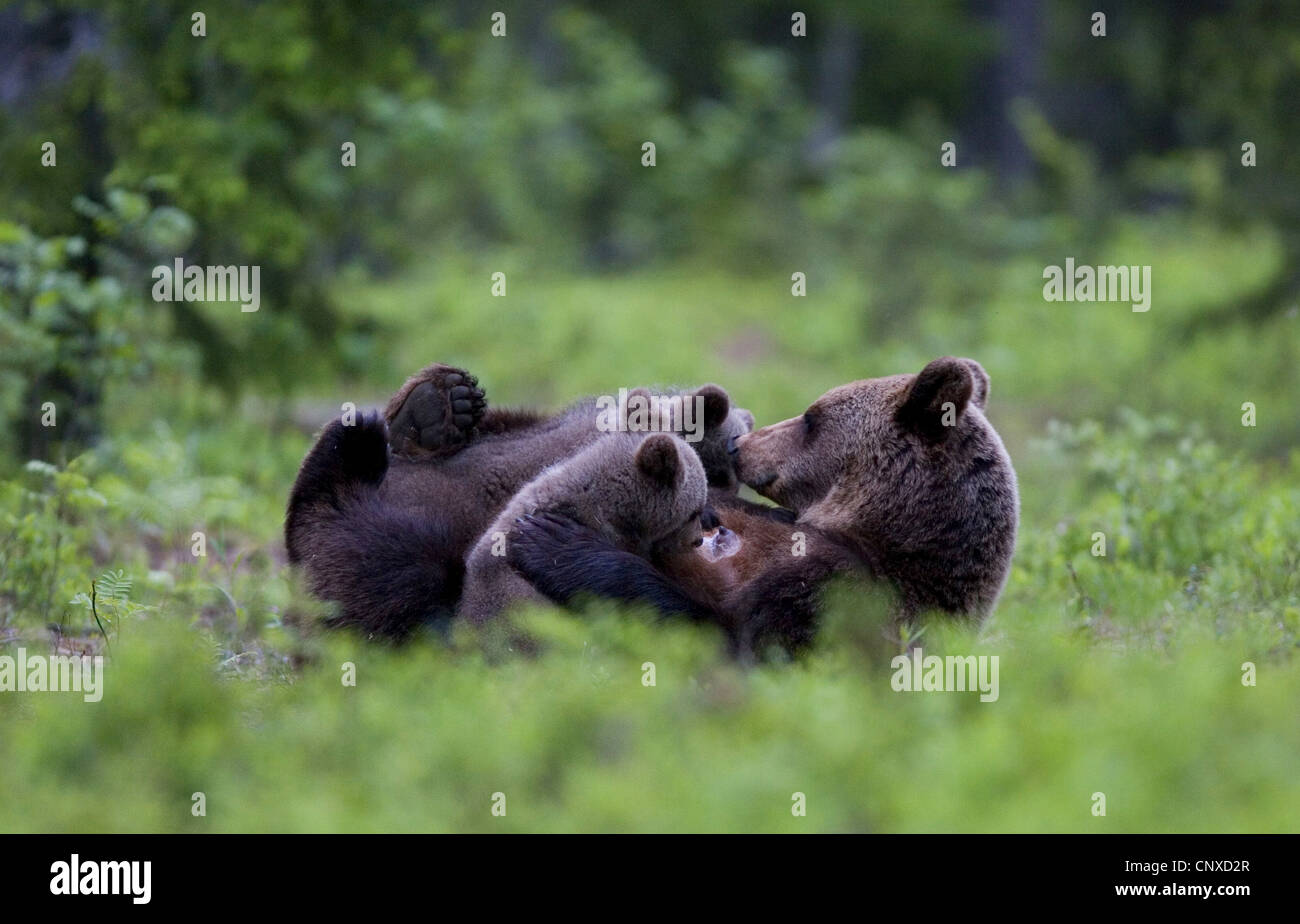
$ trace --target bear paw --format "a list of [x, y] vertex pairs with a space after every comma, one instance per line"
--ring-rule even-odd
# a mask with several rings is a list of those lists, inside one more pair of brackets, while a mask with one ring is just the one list
[[544, 594], [561, 603], [566, 602], [577, 588], [569, 584], [593, 561], [612, 548], [598, 532], [562, 514], [545, 511], [517, 518], [507, 540], [507, 562], [520, 574]]
[[487, 406], [483, 389], [478, 386], [477, 379], [464, 370], [437, 364], [417, 374], [394, 399], [387, 412], [391, 445], [394, 452], [415, 457], [430, 454], [446, 455], [457, 451], [469, 441]]

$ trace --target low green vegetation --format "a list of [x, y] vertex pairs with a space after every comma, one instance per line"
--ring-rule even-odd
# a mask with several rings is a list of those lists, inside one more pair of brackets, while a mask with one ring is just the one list
[[[168, 389], [121, 388], [109, 404], [118, 434], [65, 465], [30, 464], [0, 488], [0, 629], [6, 646], [107, 653], [104, 700], [92, 706], [73, 693], [0, 697], [0, 826], [7, 830], [405, 830], [1136, 831], [1293, 829], [1300, 816], [1296, 703], [1300, 701], [1300, 457], [1271, 453], [1290, 377], [1269, 381], [1260, 370], [1281, 365], [1294, 341], [1220, 339], [1258, 387], [1157, 413], [1165, 394], [1210, 389], [1177, 358], [1162, 365], [1137, 347], [1074, 350], [1063, 363], [1046, 322], [963, 336], [949, 348], [981, 358], [993, 374], [992, 420], [1007, 434], [1023, 487], [1023, 519], [1017, 559], [999, 612], [980, 631], [930, 623], [921, 639], [926, 652], [999, 655], [1000, 697], [895, 693], [876, 600], [851, 588], [836, 596], [821, 642], [808, 658], [743, 669], [728, 661], [708, 628], [655, 624], [644, 614], [535, 612], [526, 621], [541, 653], [516, 655], [464, 630], [390, 650], [352, 638], [300, 632], [320, 610], [294, 587], [280, 544], [282, 504], [310, 434], [294, 416], [324, 420], [342, 400], [379, 399], [410, 368], [436, 357], [476, 368], [494, 398], [553, 401], [645, 380], [720, 380], [766, 422], [796, 413], [825, 388], [851, 378], [915, 368], [944, 344], [937, 319], [930, 340], [872, 343], [855, 356], [833, 339], [861, 296], [848, 285], [800, 303], [781, 282], [675, 266], [630, 278], [514, 280], [507, 299], [492, 300], [482, 272], [422, 277], [356, 292], [392, 330], [391, 363], [362, 383], [316, 386], [317, 399], [290, 408], [251, 401], [232, 407], [179, 376]], [[1148, 315], [1110, 304], [1069, 307], [1077, 343], [1160, 342], [1149, 327], [1171, 324], [1184, 294], [1173, 279]], [[84, 598], [106, 571], [124, 596], [101, 595], [96, 620]], [[1238, 397], [1257, 400], [1261, 426], [1242, 428]], [[207, 816], [191, 816], [193, 793], [206, 793]], [[807, 796], [807, 817], [791, 815], [793, 793]], [[1091, 815], [1094, 792], [1107, 795], [1106, 817]], [[490, 814], [495, 792], [506, 793], [506, 816]], [[1118, 397], [1141, 409], [1101, 414]], [[206, 557], [192, 555], [195, 531], [206, 534]], [[1253, 662], [1258, 685], [1243, 686], [1243, 663]], [[342, 684], [345, 661], [356, 665], [356, 687]], [[644, 663], [654, 662], [656, 686], [643, 686]], [[1130, 356], [1129, 373], [1100, 374]], [[1030, 292], [1021, 313], [1044, 311]]]

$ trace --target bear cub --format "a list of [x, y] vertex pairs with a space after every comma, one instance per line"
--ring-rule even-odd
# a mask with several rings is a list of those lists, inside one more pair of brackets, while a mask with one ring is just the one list
[[523, 488], [477, 542], [469, 556], [458, 614], [476, 624], [485, 623], [515, 602], [546, 599], [508, 563], [505, 553], [506, 538], [515, 522], [544, 511], [566, 516], [599, 536], [612, 547], [626, 553], [644, 557], [685, 552], [703, 543], [702, 519], [709, 495], [705, 470], [697, 454], [682, 439], [670, 434], [611, 433], [571, 458], [550, 468]]

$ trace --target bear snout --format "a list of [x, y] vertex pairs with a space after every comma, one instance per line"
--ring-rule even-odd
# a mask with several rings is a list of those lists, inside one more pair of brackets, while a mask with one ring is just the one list
[[778, 476], [777, 467], [770, 465], [770, 446], [765, 444], [765, 437], [770, 436], [770, 427], [755, 432], [734, 437], [728, 441], [728, 448], [737, 477], [743, 482], [756, 490], [761, 490], [774, 482]]

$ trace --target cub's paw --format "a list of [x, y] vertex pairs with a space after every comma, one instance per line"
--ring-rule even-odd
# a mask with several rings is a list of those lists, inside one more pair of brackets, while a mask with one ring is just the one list
[[386, 411], [393, 452], [411, 456], [453, 453], [470, 440], [487, 407], [483, 389], [479, 388], [476, 378], [463, 370], [436, 363], [412, 377], [394, 397]]
[[594, 552], [603, 552], [609, 545], [597, 531], [561, 514], [549, 512], [540, 512], [519, 517], [507, 537], [507, 562], [524, 577], [548, 594], [555, 589], [547, 586], [553, 578], [557, 567], [568, 568], [579, 564]]

